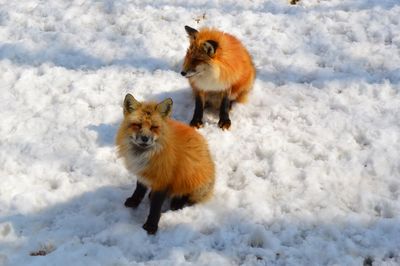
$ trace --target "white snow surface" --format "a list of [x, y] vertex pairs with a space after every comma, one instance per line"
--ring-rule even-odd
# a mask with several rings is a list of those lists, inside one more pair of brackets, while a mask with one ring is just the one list
[[[200, 0], [196, 1], [172, 0], [92, 0], [12, 1], [0, 0], [0, 265], [337, 265], [400, 265], [400, 2], [395, 0], [304, 0], [294, 7], [285, 0]], [[207, 203], [163, 213], [157, 234], [149, 237], [141, 227], [147, 217], [149, 206], [147, 197], [137, 210], [124, 208], [123, 201], [133, 193], [136, 177], [128, 173], [116, 155], [114, 137], [122, 116], [122, 101], [128, 91], [140, 100], [161, 100], [170, 96], [174, 102], [173, 117], [187, 123], [192, 118], [194, 103], [188, 81], [179, 74], [188, 41], [183, 25], [195, 27], [212, 26], [238, 36], [252, 54], [257, 70], [257, 78], [248, 103], [234, 106], [231, 113], [232, 127], [230, 131], [219, 130], [217, 113], [205, 112], [205, 128], [198, 130], [207, 140], [216, 165], [217, 179], [214, 197]], [[46, 256], [30, 256], [40, 252]]]

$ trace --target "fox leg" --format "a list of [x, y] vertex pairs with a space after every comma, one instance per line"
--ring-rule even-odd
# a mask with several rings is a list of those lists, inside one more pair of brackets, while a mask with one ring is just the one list
[[189, 197], [187, 196], [175, 196], [177, 197], [173, 197], [171, 201], [170, 208], [172, 210], [176, 210], [181, 209], [183, 208], [185, 204], [189, 202]]
[[205, 104], [204, 99], [204, 93], [198, 92], [196, 93], [195, 102], [195, 108], [194, 112], [193, 117], [190, 123], [190, 126], [194, 127], [199, 128], [203, 126], [203, 120], [202, 122], [204, 109]]
[[143, 226], [143, 229], [147, 231], [148, 234], [154, 234], [156, 233], [158, 229], [158, 225], [161, 215], [161, 209], [164, 201], [166, 197], [167, 193], [166, 191], [152, 191], [151, 196], [150, 211], [147, 220]]
[[230, 99], [229, 101], [228, 93], [224, 93], [224, 95], [223, 95], [220, 107], [219, 118], [218, 126], [222, 129], [229, 129], [231, 125], [231, 121], [229, 117], [229, 114], [231, 103]]
[[143, 198], [148, 188], [138, 181], [134, 192], [132, 196], [126, 199], [125, 203], [123, 204], [127, 207], [135, 208], [139, 205]]

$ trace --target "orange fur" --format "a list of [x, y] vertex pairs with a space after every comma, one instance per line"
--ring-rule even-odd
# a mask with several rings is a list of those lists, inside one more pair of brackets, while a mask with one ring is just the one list
[[[183, 72], [194, 71], [201, 63], [212, 68], [208, 75], [196, 75], [189, 77], [189, 82], [195, 94], [202, 91], [205, 92], [202, 100], [213, 102], [213, 99], [207, 98], [214, 98], [216, 94], [209, 92], [222, 91], [227, 92], [231, 101], [245, 102], [248, 94], [253, 85], [256, 72], [250, 55], [240, 41], [232, 35], [210, 28], [202, 28], [195, 36], [190, 38], [190, 46], [185, 57], [183, 67]], [[213, 56], [207, 56], [204, 47], [204, 43], [211, 40], [217, 43], [217, 47]], [[205, 80], [210, 78], [211, 74], [213, 81], [205, 82]], [[212, 88], [212, 83], [215, 83], [215, 88]]]
[[[170, 119], [167, 114], [165, 117], [157, 109], [160, 104], [152, 102], [138, 104], [132, 112], [124, 111], [124, 119], [119, 128], [116, 139], [116, 143], [119, 156], [123, 158], [128, 169], [138, 176], [138, 180], [155, 191], [166, 191], [170, 197], [188, 195], [192, 203], [202, 201], [210, 197], [213, 190], [214, 178], [214, 164], [211, 158], [206, 141], [196, 130], [180, 122]], [[155, 140], [153, 146], [140, 153], [141, 149], [135, 150], [135, 145], [131, 140], [138, 134], [145, 134]], [[144, 161], [134, 162], [139, 157], [144, 156]]]

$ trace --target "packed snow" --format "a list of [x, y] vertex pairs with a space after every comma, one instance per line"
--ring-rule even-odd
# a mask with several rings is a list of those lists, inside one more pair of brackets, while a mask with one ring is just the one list
[[[400, 4], [398, 0], [302, 0], [296, 5], [290, 5], [288, 0], [198, 0], [134, 0], [12, 1], [0, 0], [0, 265], [314, 265], [400, 265]], [[195, 27], [211, 26], [238, 36], [252, 55], [257, 69], [257, 78], [248, 103], [244, 105], [235, 105], [231, 113], [232, 129], [224, 132], [217, 125], [217, 113], [205, 112], [205, 127], [198, 131], [207, 139], [216, 165], [217, 179], [214, 196], [209, 202], [175, 211], [164, 210], [156, 236], [149, 236], [142, 228], [150, 207], [147, 198], [136, 211], [122, 206], [133, 191], [137, 177], [130, 174], [116, 155], [114, 137], [122, 116], [122, 101], [128, 91], [140, 100], [162, 100], [170, 96], [174, 100], [173, 118], [189, 123], [193, 113], [194, 102], [188, 82], [179, 73], [188, 42], [184, 25]]]

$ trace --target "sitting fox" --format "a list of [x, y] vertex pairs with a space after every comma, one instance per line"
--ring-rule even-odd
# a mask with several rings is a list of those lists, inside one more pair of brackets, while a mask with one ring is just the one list
[[193, 204], [207, 200], [212, 195], [214, 184], [215, 174], [214, 163], [212, 159], [205, 139], [194, 129], [184, 124], [169, 118], [173, 103], [170, 98], [159, 103], [151, 102], [138, 102], [131, 94], [127, 94], [123, 104], [123, 110], [124, 118], [117, 133], [116, 142], [119, 156], [123, 158], [127, 169], [138, 177], [134, 194], [126, 200], [125, 206], [135, 208], [139, 205], [146, 193], [147, 189], [151, 188], [150, 201], [150, 211], [146, 222], [142, 227], [150, 234], [155, 234], [158, 228], [162, 205], [167, 196], [171, 198], [171, 210], [181, 209], [186, 204]]
[[231, 125], [231, 121], [229, 116], [229, 112], [233, 102], [245, 102], [248, 94], [252, 87], [256, 72], [250, 55], [238, 39], [231, 35], [214, 29], [204, 28], [199, 31], [188, 26], [184, 27], [189, 36], [190, 44], [185, 57], [181, 74], [188, 79], [195, 97], [195, 109], [190, 125], [197, 128], [202, 127], [203, 123], [202, 119], [204, 109], [207, 104], [219, 108], [219, 127], [223, 129], [229, 129]]

